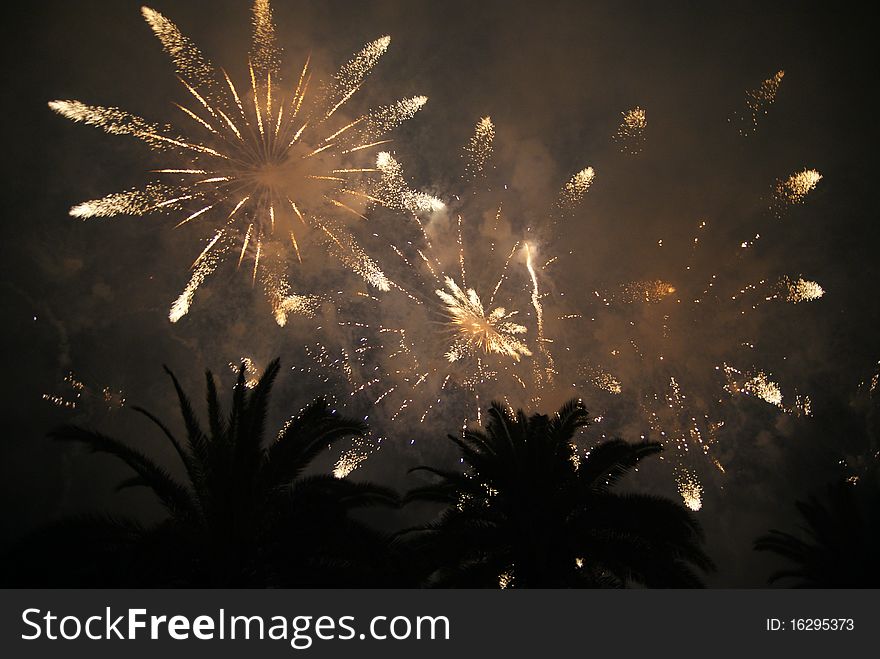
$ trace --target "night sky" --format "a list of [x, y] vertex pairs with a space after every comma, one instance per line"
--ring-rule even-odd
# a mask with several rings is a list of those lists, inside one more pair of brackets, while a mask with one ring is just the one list
[[[540, 226], [561, 184], [587, 164], [596, 168], [596, 182], [563, 230], [564, 259], [551, 274], [554, 297], [585, 317], [575, 324], [554, 327], [565, 373], [607, 357], [631, 321], [649, 336], [671, 315], [664, 364], [627, 362], [615, 371], [639, 396], [666, 383], [671, 369], [687, 384], [695, 410], [723, 399], [724, 427], [714, 450], [726, 473], [700, 466], [705, 492], [700, 518], [719, 569], [710, 586], [763, 586], [773, 561], [750, 550], [753, 539], [768, 529], [795, 526], [794, 501], [856, 467], [868, 448], [860, 440], [858, 406], [880, 358], [876, 202], [876, 57], [868, 14], [833, 3], [699, 2], [308, 2], [277, 0], [272, 4], [289, 80], [310, 51], [317, 67], [332, 70], [368, 41], [389, 33], [392, 45], [352, 104], [361, 108], [421, 93], [430, 97], [427, 106], [395, 133], [393, 149], [413, 186], [446, 199], [457, 193], [462, 149], [480, 118], [490, 114], [496, 127], [494, 180], [507, 185], [510, 235]], [[100, 400], [103, 387], [175, 421], [173, 392], [160, 366], [172, 366], [194, 398], [201, 400], [202, 371], [210, 367], [232, 388], [229, 363], [247, 355], [262, 365], [279, 355], [283, 361], [270, 428], [331, 386], [293, 369], [308, 361], [302, 348], [328, 320], [326, 316], [276, 325], [262, 296], [231, 268], [207, 282], [188, 317], [169, 324], [168, 308], [188, 280], [188, 266], [200, 250], [195, 231], [173, 232], [174, 218], [161, 215], [80, 221], [67, 215], [71, 205], [144, 183], [157, 160], [141, 143], [68, 122], [47, 109], [48, 100], [70, 98], [123, 108], [160, 122], [178, 120], [171, 103], [186, 100], [165, 54], [141, 17], [139, 2], [37, 2], [7, 12], [3, 123], [5, 130], [2, 284], [5, 430], [0, 441], [0, 539], [3, 545], [51, 518], [97, 509], [157, 516], [157, 506], [142, 492], [111, 493], [123, 470], [112, 461], [46, 440], [46, 431], [65, 421], [86, 424], [131, 441], [173, 463], [172, 456], [142, 418], [127, 409], [109, 409]], [[659, 279], [673, 283], [684, 298], [716, 272], [730, 291], [751, 282], [801, 276], [821, 283], [826, 296], [811, 303], [764, 302], [743, 318], [740, 306], [723, 304], [690, 313], [659, 304], [606, 313], [593, 292], [614, 291], [624, 282]], [[354, 409], [389, 437], [353, 478], [368, 477], [404, 490], [418, 482], [405, 471], [416, 464], [449, 460], [454, 453], [446, 437], [462, 417], [450, 405], [424, 424], [387, 422], [388, 408]], [[175, 22], [217, 64], [242, 73], [251, 33], [248, 0], [157, 1], [151, 5]], [[573, 380], [546, 396], [545, 409], [579, 394], [593, 413], [606, 419], [588, 429], [583, 446], [615, 434], [634, 440], [650, 430], [637, 409]], [[771, 371], [788, 398], [809, 394], [814, 415], [799, 418], [754, 399], [725, 393], [711, 364]], [[753, 136], [742, 137], [728, 119], [745, 109], [745, 93], [782, 68], [786, 73], [777, 98]], [[803, 203], [777, 217], [768, 211], [775, 180], [815, 167], [824, 177]], [[641, 155], [627, 155], [612, 139], [623, 111], [638, 106], [647, 109], [648, 127]], [[71, 412], [43, 401], [43, 393], [70, 395], [62, 379], [72, 370], [96, 395]], [[646, 465], [629, 485], [677, 497], [669, 464]], [[325, 263], [326, 281], [333, 290], [357, 286]], [[709, 227], [698, 252], [692, 244], [695, 228], [705, 219]], [[739, 243], [761, 233], [753, 252], [737, 257]], [[391, 218], [380, 213], [376, 231], [386, 231]], [[390, 317], [403, 302], [392, 296], [387, 302]]]

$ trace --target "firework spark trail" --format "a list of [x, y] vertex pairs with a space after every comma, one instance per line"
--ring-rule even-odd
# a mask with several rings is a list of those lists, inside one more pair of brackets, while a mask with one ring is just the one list
[[[778, 384], [772, 380], [766, 373], [760, 372], [753, 374], [745, 374], [725, 364], [724, 368], [725, 374], [728, 378], [731, 393], [744, 393], [753, 396], [782, 409], [783, 394]], [[740, 377], [740, 382], [736, 382], [736, 376]]]
[[188, 283], [177, 299], [173, 303], [169, 312], [169, 318], [170, 322], [176, 322], [189, 312], [195, 294], [200, 286], [217, 268], [224, 260], [228, 251], [232, 249], [233, 243], [226, 238], [226, 234], [222, 229], [195, 261], [192, 270], [192, 274]]
[[[757, 309], [762, 303], [781, 300], [791, 304], [797, 304], [819, 300], [825, 295], [825, 290], [818, 282], [804, 279], [802, 276], [795, 279], [783, 275], [778, 281], [770, 282], [765, 279], [743, 285], [738, 291], [730, 296], [730, 300], [746, 302], [751, 310]], [[746, 314], [745, 309], [740, 314]], [[754, 298], [761, 295], [760, 299]], [[751, 296], [752, 301], [748, 302]]]
[[214, 154], [213, 150], [199, 144], [186, 142], [166, 134], [170, 129], [149, 122], [142, 118], [115, 107], [91, 106], [76, 100], [58, 100], [48, 103], [50, 109], [72, 121], [100, 128], [111, 135], [130, 135], [142, 140], [157, 150], [169, 149], [174, 146], [203, 153]]
[[333, 475], [339, 479], [345, 478], [357, 469], [374, 453], [381, 448], [383, 438], [374, 438], [360, 437], [352, 441], [352, 446], [348, 449], [339, 457], [334, 466]]
[[680, 495], [687, 508], [695, 512], [702, 508], [703, 491], [703, 487], [696, 475], [686, 468], [681, 467], [676, 469], [675, 478], [676, 484]]
[[613, 375], [609, 372], [590, 364], [580, 364], [578, 367], [578, 374], [595, 387], [608, 393], [614, 395], [620, 395], [622, 391], [622, 387], [620, 381]]
[[756, 134], [760, 119], [768, 114], [769, 109], [773, 104], [784, 76], [784, 71], [780, 70], [770, 78], [764, 80], [758, 88], [746, 91], [745, 111], [734, 116], [733, 121], [739, 124], [739, 135], [746, 137]]
[[805, 169], [791, 175], [786, 179], [777, 181], [774, 187], [773, 209], [780, 216], [786, 207], [803, 204], [808, 194], [814, 190], [823, 177], [816, 169]]
[[581, 202], [593, 183], [595, 178], [595, 172], [593, 167], [587, 167], [578, 172], [567, 182], [563, 188], [557, 203], [560, 210], [567, 212], [573, 210]]
[[801, 278], [794, 280], [784, 277], [780, 282], [780, 287], [783, 289], [786, 301], [795, 304], [810, 301], [814, 301], [823, 297], [825, 292], [819, 283]]
[[532, 285], [530, 300], [535, 311], [537, 342], [543, 362], [535, 364], [536, 393], [532, 400], [537, 404], [540, 400], [540, 395], [536, 392], [553, 384], [553, 377], [555, 373], [555, 366], [553, 357], [548, 347], [544, 327], [544, 314], [538, 280], [532, 261], [532, 251], [530, 246], [527, 242], [525, 246], [526, 254], [526, 265]]
[[229, 362], [228, 365], [231, 371], [237, 375], [243, 367], [245, 379], [244, 384], [247, 389], [252, 389], [259, 384], [260, 376], [262, 371], [251, 357], [244, 356], [237, 362]]
[[725, 363], [722, 368], [727, 381], [724, 388], [731, 396], [742, 395], [751, 396], [777, 408], [783, 412], [797, 416], [810, 416], [812, 404], [809, 396], [795, 395], [795, 402], [787, 407], [784, 403], [784, 395], [779, 384], [773, 380], [771, 376], [763, 371], [749, 372], [743, 372]]
[[146, 21], [162, 44], [164, 50], [170, 57], [178, 74], [194, 88], [209, 88], [215, 84], [215, 79], [213, 67], [205, 58], [195, 44], [182, 34], [177, 27], [160, 13], [148, 7], [142, 7], [142, 13]]
[[641, 153], [646, 139], [647, 122], [646, 111], [640, 107], [636, 107], [621, 113], [623, 118], [613, 138], [618, 145], [621, 152], [635, 155]]
[[376, 166], [381, 173], [381, 177], [371, 189], [372, 193], [382, 198], [388, 207], [408, 211], [412, 213], [428, 213], [442, 211], [446, 205], [440, 200], [428, 194], [411, 190], [403, 175], [403, 167], [387, 152], [382, 152], [377, 155]]
[[108, 386], [97, 388], [87, 384], [71, 370], [63, 379], [63, 384], [68, 391], [64, 394], [52, 393], [45, 393], [41, 395], [42, 400], [62, 409], [73, 411], [81, 409], [85, 405], [90, 405], [110, 411], [120, 409], [126, 405], [126, 397], [122, 391], [112, 389]]
[[326, 243], [328, 253], [332, 254], [350, 269], [358, 274], [371, 285], [381, 291], [389, 291], [393, 284], [375, 262], [366, 253], [352, 236], [342, 228], [326, 225], [322, 227], [329, 240]]
[[390, 37], [385, 36], [370, 43], [344, 65], [340, 68], [327, 88], [327, 108], [325, 118], [329, 118], [334, 113], [357, 92], [366, 77], [390, 45]]
[[[413, 209], [438, 208], [436, 199], [410, 191], [405, 199], [398, 195], [403, 173], [390, 156], [377, 154], [377, 147], [390, 141], [383, 136], [415, 115], [424, 105], [427, 97], [415, 95], [339, 123], [342, 108], [356, 94], [391, 42], [387, 35], [368, 44], [323, 84], [313, 83], [309, 59], [305, 63], [295, 88], [284, 83], [271, 6], [268, 0], [255, 0], [252, 11], [253, 41], [248, 60], [249, 85], [239, 88], [224, 70], [216, 68], [172, 22], [155, 10], [143, 7], [142, 14], [170, 58], [190, 105], [175, 104], [182, 112], [186, 129], [153, 123], [117, 108], [88, 105], [74, 99], [49, 102], [50, 108], [68, 119], [101, 128], [110, 134], [133, 136], [172, 161], [152, 171], [162, 177], [141, 189], [112, 194], [73, 206], [70, 214], [83, 219], [164, 212], [185, 213], [177, 225], [209, 226], [215, 239], [194, 263], [189, 282], [168, 313], [173, 323], [188, 313], [199, 288], [229, 255], [252, 259], [251, 281], [260, 280], [278, 324], [285, 325], [289, 314], [314, 314], [316, 296], [293, 294], [286, 273], [289, 262], [303, 263], [305, 246], [324, 243], [326, 235], [333, 232], [341, 249], [331, 250], [340, 264], [382, 291], [389, 288], [388, 279], [344, 227], [365, 220], [367, 209], [375, 205]], [[373, 158], [386, 164], [374, 166]]]
[[[355, 397], [371, 392], [384, 382], [379, 378], [359, 380], [359, 373], [365, 369], [365, 355], [374, 351], [377, 347], [367, 344], [362, 340], [354, 343], [357, 347], [353, 350], [345, 348], [333, 349], [321, 341], [304, 346], [305, 352], [309, 359], [310, 366], [295, 366], [290, 369], [302, 375], [306, 374], [317, 378], [322, 384], [329, 385], [337, 379], [333, 374], [339, 374], [349, 387], [348, 400], [336, 401], [339, 408], [346, 408]], [[381, 449], [384, 436], [374, 435], [371, 430], [367, 436], [355, 438], [336, 460], [332, 472], [337, 479], [346, 478], [374, 453]], [[341, 322], [339, 327], [353, 327], [370, 328], [363, 323]], [[326, 397], [335, 401], [335, 397], [332, 392], [327, 392]], [[367, 422], [370, 416], [364, 416], [363, 420]]]
[[99, 217], [104, 218], [124, 214], [138, 216], [161, 210], [174, 210], [181, 209], [186, 201], [193, 198], [193, 194], [161, 184], [154, 183], [148, 185], [142, 190], [134, 190], [108, 195], [100, 199], [83, 202], [73, 207], [70, 211], [71, 216], [86, 219]]
[[[612, 303], [631, 304], [642, 302], [654, 304], [658, 303], [677, 292], [676, 288], [672, 283], [662, 280], [647, 280], [630, 282], [619, 285], [619, 291], [606, 293], [601, 297], [607, 306]], [[597, 290], [596, 295], [600, 295]]]
[[465, 167], [465, 179], [474, 180], [483, 174], [487, 161], [492, 157], [495, 128], [490, 117], [486, 116], [479, 121], [473, 135], [464, 149]]
[[[769, 212], [778, 219], [783, 219], [791, 208], [805, 203], [807, 198], [816, 188], [823, 177], [821, 173], [815, 169], [806, 168], [792, 174], [784, 179], [777, 179], [774, 184], [769, 204]], [[752, 248], [761, 236], [758, 232], [753, 238], [742, 242], [740, 246], [743, 249]]]

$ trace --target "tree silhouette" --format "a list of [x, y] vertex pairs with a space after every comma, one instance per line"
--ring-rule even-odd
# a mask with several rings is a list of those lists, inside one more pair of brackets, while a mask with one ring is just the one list
[[[374, 556], [384, 550], [383, 538], [352, 518], [351, 512], [367, 505], [395, 503], [393, 492], [374, 485], [305, 472], [318, 454], [345, 437], [364, 435], [367, 425], [335, 414], [324, 399], [316, 399], [283, 427], [273, 442], [263, 441], [270, 393], [281, 365], [275, 359], [252, 389], [247, 388], [243, 367], [239, 371], [228, 416], [222, 411], [213, 374], [206, 371], [208, 426], [203, 428], [176, 377], [166, 368], [175, 388], [186, 433], [183, 442], [157, 417], [141, 407], [133, 408], [152, 421], [173, 448], [187, 477], [181, 482], [142, 451], [98, 432], [70, 425], [51, 431], [53, 440], [83, 444], [94, 452], [108, 454], [122, 461], [135, 473], [117, 488], [148, 487], [168, 513], [166, 519], [152, 526], [100, 516], [66, 520], [35, 533], [18, 552], [46, 552], [50, 542], [64, 542], [67, 561], [86, 561], [91, 564], [80, 570], [80, 578], [90, 585], [258, 586], [369, 585]], [[58, 575], [52, 574], [52, 585], [59, 585]]]
[[514, 416], [497, 403], [491, 405], [485, 430], [470, 430], [449, 438], [458, 446], [466, 472], [417, 467], [440, 478], [436, 483], [409, 492], [408, 499], [439, 502], [448, 506], [435, 523], [404, 533], [411, 554], [420, 558], [426, 585], [485, 587], [622, 587], [635, 582], [650, 587], [701, 587], [697, 570], [710, 570], [714, 566], [702, 548], [702, 530], [692, 515], [681, 506], [665, 498], [612, 491], [619, 480], [642, 460], [661, 451], [658, 443], [629, 443], [619, 440], [604, 442], [578, 461], [572, 439], [577, 431], [588, 424], [587, 410], [576, 399], [563, 405], [552, 418], [538, 413], [527, 417], [521, 409]]
[[797, 501], [796, 505], [803, 522], [798, 535], [773, 529], [754, 542], [755, 550], [772, 552], [786, 559], [791, 565], [772, 574], [769, 583], [790, 580], [793, 587], [810, 588], [875, 588], [880, 586], [880, 565], [877, 558], [880, 554], [880, 498], [875, 480], [870, 472], [856, 482], [838, 481], [828, 486], [824, 502], [814, 495], [806, 501]]

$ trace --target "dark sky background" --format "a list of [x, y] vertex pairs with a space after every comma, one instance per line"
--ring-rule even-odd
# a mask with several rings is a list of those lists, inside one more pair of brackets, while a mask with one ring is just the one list
[[[703, 317], [689, 316], [669, 355], [686, 375], [733, 351], [730, 338], [741, 330], [760, 347], [737, 363], [748, 369], [766, 364], [788, 390], [811, 395], [815, 416], [796, 419], [751, 399], [730, 401], [719, 451], [728, 473], [708, 478], [701, 518], [719, 568], [710, 585], [762, 586], [773, 565], [749, 549], [755, 536], [768, 528], [794, 525], [793, 502], [843, 472], [841, 458], [853, 463], [865, 450], [847, 424], [859, 383], [871, 377], [879, 360], [877, 283], [876, 59], [869, 17], [851, 5], [805, 2], [307, 2], [276, 0], [273, 5], [286, 65], [295, 71], [310, 50], [319, 64], [337, 65], [368, 41], [389, 33], [393, 43], [365, 87], [361, 103], [425, 93], [429, 105], [396, 134], [395, 151], [416, 186], [442, 195], [460, 166], [460, 150], [480, 116], [491, 115], [496, 125], [497, 170], [509, 177], [515, 217], [545, 210], [561, 182], [586, 164], [597, 168], [596, 183], [565, 232], [565, 246], [574, 252], [555, 282], [585, 311], [590, 292], [637, 279], [669, 279], [685, 290], [718, 267], [734, 287], [766, 276], [799, 275], [821, 282], [827, 295], [813, 304], [762, 306], [742, 328], [737, 309], [722, 308]], [[167, 308], [185, 284], [195, 247], [163, 216], [82, 222], [67, 216], [70, 205], [142, 183], [154, 161], [142, 145], [70, 123], [49, 111], [46, 102], [60, 97], [118, 106], [154, 120], [168, 120], [181, 92], [162, 49], [141, 18], [138, 2], [38, 2], [6, 12], [3, 100], [5, 202], [2, 208], [2, 303], [6, 375], [3, 384], [5, 430], [0, 441], [0, 540], [8, 541], [52, 517], [93, 509], [157, 514], [144, 493], [110, 494], [122, 471], [113, 462], [46, 441], [45, 431], [62, 422], [86, 423], [127, 438], [172, 461], [139, 416], [86, 401], [73, 413], [43, 402], [42, 393], [66, 393], [62, 378], [72, 369], [90, 388], [123, 390], [126, 398], [173, 419], [174, 405], [161, 365], [172, 365], [196, 398], [205, 366], [232, 382], [227, 362], [249, 354], [263, 363], [280, 354], [288, 367], [302, 362], [301, 349], [316, 323], [294, 320], [284, 329], [274, 324], [262, 299], [232, 275], [208, 285], [190, 315], [174, 326], [167, 321]], [[215, 62], [234, 69], [243, 63], [250, 37], [250, 8], [247, 0], [158, 1], [151, 5], [174, 21]], [[406, 489], [408, 466], [451, 457], [445, 434], [454, 429], [454, 421], [416, 429], [402, 425], [360, 473]], [[743, 139], [726, 119], [744, 106], [745, 93], [781, 68], [787, 72], [776, 102], [754, 136]], [[825, 177], [806, 202], [777, 220], [765, 213], [773, 182], [805, 167], [816, 167]], [[646, 107], [649, 124], [645, 151], [638, 157], [623, 156], [611, 139], [624, 109]], [[285, 369], [275, 395], [275, 426], [322, 389], [320, 384]], [[614, 323], [577, 326], [565, 337], [576, 357], [593, 357], [613, 342]], [[679, 280], [693, 227], [708, 218], [713, 231], [691, 282]], [[676, 497], [668, 468], [643, 468], [634, 484]], [[730, 265], [734, 247], [757, 231], [763, 236], [755, 255]], [[632, 419], [616, 428], [592, 428], [635, 440], [640, 421]], [[624, 374], [650, 388], [657, 373], [635, 370]], [[591, 410], [606, 404], [581, 390]], [[709, 389], [693, 393], [697, 401], [715, 397]]]

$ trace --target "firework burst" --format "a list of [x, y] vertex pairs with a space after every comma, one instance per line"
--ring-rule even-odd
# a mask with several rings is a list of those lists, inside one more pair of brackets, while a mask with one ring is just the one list
[[487, 312], [476, 291], [471, 288], [464, 292], [450, 277], [446, 277], [445, 282], [447, 290], [437, 290], [436, 293], [442, 301], [455, 335], [446, 357], [451, 363], [481, 353], [495, 353], [518, 361], [524, 356], [532, 356], [532, 351], [518, 338], [527, 332], [527, 327], [510, 321], [518, 312], [507, 312], [504, 307], [497, 307]]
[[[473, 135], [463, 149], [465, 167], [460, 179], [464, 188], [442, 212], [413, 213], [414, 236], [409, 241], [395, 241], [389, 246], [402, 271], [411, 314], [382, 330], [400, 337], [393, 354], [409, 364], [394, 371], [394, 386], [411, 392], [422, 388], [428, 395], [405, 395], [397, 411], [411, 406], [418, 410], [421, 422], [457, 387], [471, 394], [473, 412], [463, 417], [462, 427], [472, 421], [481, 422], [480, 407], [492, 398], [501, 398], [509, 406], [538, 404], [543, 389], [552, 384], [556, 373], [551, 340], [546, 335], [547, 297], [542, 284], [555, 257], [538, 262], [538, 238], [517, 239], [504, 210], [504, 186], [495, 186], [486, 174], [493, 169], [492, 158], [496, 128], [488, 116], [476, 123]], [[541, 214], [553, 223], [577, 209], [596, 176], [589, 166], [574, 175], [563, 187], [552, 209]]]
[[804, 203], [807, 195], [815, 189], [823, 177], [816, 169], [805, 169], [795, 173], [784, 179], [777, 180], [774, 186], [773, 208], [780, 216], [785, 208]]
[[614, 136], [614, 140], [618, 145], [621, 152], [635, 155], [641, 153], [646, 139], [647, 121], [646, 111], [642, 108], [638, 106], [622, 113], [622, 120]]
[[[783, 413], [798, 416], [810, 416], [812, 403], [808, 395], [783, 393], [782, 385], [755, 362], [756, 343], [744, 318], [771, 300], [797, 304], [819, 300], [826, 293], [819, 283], [802, 278], [772, 277], [752, 283], [736, 283], [748, 253], [736, 248], [726, 259], [703, 255], [701, 265], [697, 260], [706, 248], [709, 221], [700, 220], [693, 235], [681, 241], [656, 240], [657, 249], [665, 252], [678, 241], [690, 254], [685, 260], [660, 268], [677, 274], [671, 278], [642, 280], [594, 291], [583, 309], [595, 333], [612, 337], [610, 351], [606, 341], [598, 344], [607, 350], [578, 365], [574, 386], [598, 392], [593, 397], [611, 426], [629, 421], [614, 418], [616, 413], [642, 419], [641, 438], [659, 440], [668, 450], [675, 483], [685, 504], [693, 510], [701, 509], [704, 487], [700, 480], [707, 467], [723, 475], [725, 467], [716, 455], [722, 432], [727, 401], [743, 396], [753, 398]], [[776, 186], [798, 196], [795, 201], [786, 196], [786, 204], [801, 203], [822, 176], [807, 170]], [[681, 337], [688, 336], [687, 348], [682, 350]], [[734, 316], [742, 319], [738, 324], [727, 325]], [[747, 369], [730, 364], [748, 363]]]
[[345, 109], [389, 45], [390, 37], [383, 37], [368, 44], [322, 84], [316, 81], [308, 58], [292, 83], [285, 83], [269, 0], [256, 0], [253, 6], [253, 43], [247, 63], [247, 85], [236, 84], [227, 72], [214, 66], [172, 22], [155, 10], [143, 8], [143, 16], [170, 57], [186, 95], [186, 104], [176, 104], [184, 123], [181, 128], [154, 123], [116, 108], [89, 105], [73, 100], [51, 101], [50, 108], [71, 120], [98, 127], [113, 135], [132, 135], [163, 155], [167, 163], [153, 171], [159, 177], [141, 189], [112, 194], [73, 206], [71, 216], [85, 218], [142, 215], [158, 212], [178, 214], [177, 227], [196, 223], [206, 229], [205, 246], [193, 262], [190, 280], [169, 311], [169, 319], [174, 323], [187, 314], [199, 287], [228, 259], [247, 270], [251, 284], [261, 284], [278, 325], [284, 325], [291, 314], [313, 314], [321, 297], [293, 292], [288, 276], [289, 265], [308, 259], [308, 248], [327, 254], [378, 290], [389, 291], [389, 279], [359, 245], [351, 226], [364, 222], [370, 206], [399, 204], [399, 200], [384, 198], [374, 179], [380, 174], [375, 153], [390, 131], [413, 116], [427, 102], [424, 96], [407, 98], [351, 118]]
[[783, 292], [784, 297], [786, 301], [795, 304], [803, 302], [814, 301], [823, 297], [825, 293], [824, 289], [818, 282], [806, 280], [801, 277], [793, 281], [787, 277], [783, 277], [779, 285]]
[[[363, 320], [344, 320], [326, 331], [338, 347], [327, 347], [331, 341], [317, 343], [308, 350], [319, 373], [334, 372], [348, 384], [351, 405], [356, 399], [370, 406], [383, 406], [392, 421], [411, 419], [421, 424], [433, 416], [458, 416], [461, 427], [482, 422], [481, 409], [490, 399], [500, 399], [510, 407], [538, 405], [545, 390], [554, 383], [556, 370], [545, 321], [560, 314], [544, 309], [549, 301], [542, 285], [557, 257], [539, 257], [537, 238], [517, 240], [504, 212], [503, 186], [493, 187], [485, 175], [491, 168], [495, 126], [488, 117], [481, 119], [464, 149], [463, 194], [453, 195], [448, 205], [409, 189], [398, 164], [390, 154], [379, 154], [383, 195], [411, 213], [410, 232], [383, 243], [385, 256], [379, 260], [395, 277], [396, 295], [379, 298], [363, 292], [347, 315]], [[586, 168], [571, 177], [550, 209], [541, 215], [555, 222], [577, 209], [596, 176], [592, 168]], [[344, 454], [337, 467], [342, 476], [357, 468], [375, 447], [360, 444]]]
[[[820, 300], [826, 292], [818, 282], [784, 275], [743, 282], [741, 268], [763, 233], [757, 232], [725, 258], [716, 254], [697, 260], [705, 249], [708, 220], [699, 220], [694, 234], [671, 252], [690, 254], [683, 260], [659, 268], [671, 277], [635, 281], [595, 290], [583, 307], [583, 315], [594, 326], [594, 333], [611, 339], [596, 343], [604, 350], [579, 363], [571, 379], [575, 388], [593, 390], [600, 409], [596, 422], [616, 428], [627, 426], [645, 438], [660, 441], [668, 450], [674, 480], [684, 503], [692, 510], [702, 509], [704, 488], [701, 479], [707, 467], [723, 475], [726, 469], [718, 457], [727, 401], [746, 396], [792, 416], [810, 416], [812, 405], [810, 397], [796, 392], [785, 394], [781, 384], [756, 362], [757, 346], [745, 318], [767, 303], [777, 301], [798, 304]], [[774, 182], [769, 211], [760, 220], [781, 219], [791, 208], [804, 203], [823, 178], [816, 169], [804, 169]], [[737, 115], [742, 136], [752, 135], [774, 101], [784, 75], [782, 70], [747, 95], [747, 114]], [[634, 139], [641, 139], [639, 115], [628, 112], [614, 139], [629, 153]], [[658, 239], [655, 247], [666, 253], [674, 242]], [[687, 349], [681, 350], [681, 337], [686, 336]], [[706, 335], [699, 334], [699, 328], [713, 328]], [[732, 326], [728, 319], [737, 317], [742, 320]], [[696, 336], [706, 337], [694, 346]], [[730, 363], [747, 365], [738, 369]]]

